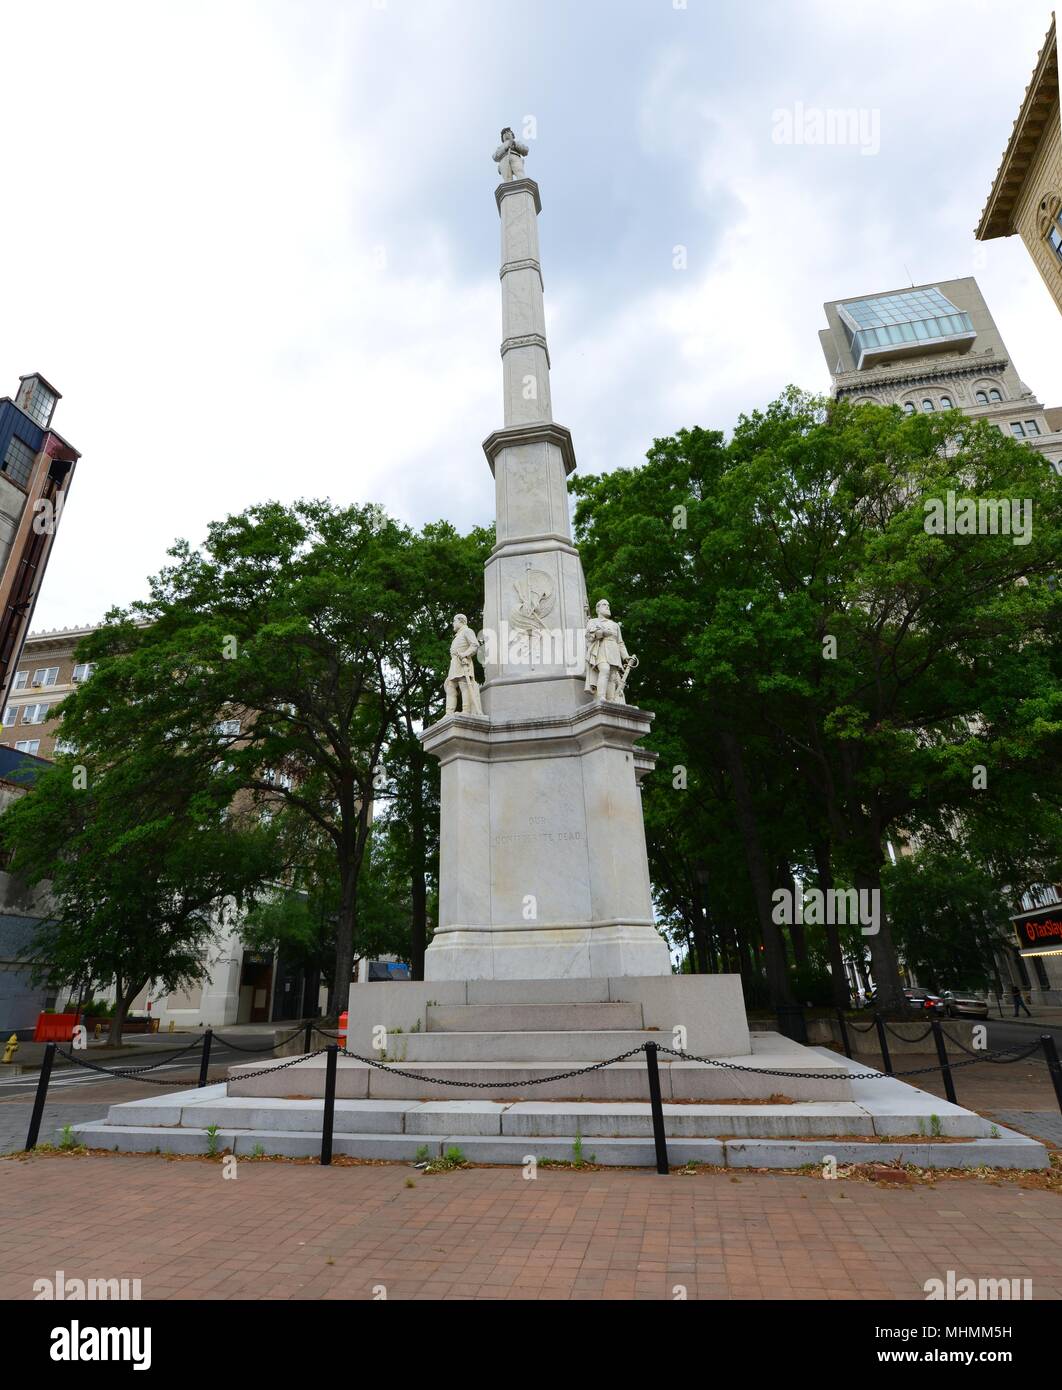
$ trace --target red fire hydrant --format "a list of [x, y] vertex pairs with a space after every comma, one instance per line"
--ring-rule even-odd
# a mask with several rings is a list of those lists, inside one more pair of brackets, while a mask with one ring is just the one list
[[340, 1048], [345, 1050], [347, 1042], [348, 1010], [344, 1010], [339, 1017], [339, 1025], [337, 1041]]

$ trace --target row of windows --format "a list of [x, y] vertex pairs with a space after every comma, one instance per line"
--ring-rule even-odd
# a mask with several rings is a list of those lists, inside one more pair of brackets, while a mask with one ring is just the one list
[[1041, 432], [1037, 423], [1035, 420], [1026, 420], [1024, 423], [1020, 421], [1010, 421], [1010, 429], [1015, 438], [1024, 438], [1028, 436], [1039, 436]]
[[[32, 672], [32, 686], [37, 687], [48, 687], [57, 685], [60, 667], [56, 666], [45, 668], [38, 668]], [[95, 669], [95, 663], [78, 663], [73, 666], [72, 679], [75, 684], [89, 679]], [[30, 684], [30, 674], [28, 670], [16, 672], [11, 690], [23, 690]]]
[[[21, 723], [26, 724], [35, 724], [45, 722], [48, 710], [52, 707], [47, 701], [23, 706], [21, 710]], [[19, 710], [17, 705], [9, 705], [5, 711], [4, 725], [14, 725], [18, 720]]]
[[987, 392], [984, 390], [978, 390], [975, 394], [976, 401], [980, 404], [986, 405], [992, 402], [1000, 402], [1002, 399], [999, 389], [993, 388]]
[[[922, 400], [922, 410], [926, 412], [931, 412], [935, 411], [937, 407], [932, 399], [927, 397]], [[945, 395], [939, 398], [939, 407], [946, 410], [954, 408], [953, 402], [950, 397]], [[917, 408], [913, 402], [907, 402], [904, 407], [905, 411], [908, 415], [912, 415], [916, 413]]]

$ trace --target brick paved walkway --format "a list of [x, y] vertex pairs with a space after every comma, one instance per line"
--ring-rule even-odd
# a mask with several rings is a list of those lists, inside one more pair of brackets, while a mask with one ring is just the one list
[[372, 1299], [381, 1285], [390, 1299], [673, 1299], [679, 1286], [701, 1299], [922, 1299], [924, 1281], [955, 1269], [958, 1277], [1031, 1278], [1038, 1299], [1062, 1299], [1062, 1197], [1052, 1192], [966, 1180], [900, 1189], [787, 1175], [671, 1174], [543, 1170], [530, 1182], [516, 1169], [473, 1169], [428, 1176], [401, 1165], [346, 1167], [240, 1162], [237, 1180], [224, 1180], [221, 1164], [142, 1157], [41, 1157], [0, 1162], [0, 1299], [30, 1299], [34, 1280], [64, 1270], [67, 1277], [141, 1277], [144, 1298]]

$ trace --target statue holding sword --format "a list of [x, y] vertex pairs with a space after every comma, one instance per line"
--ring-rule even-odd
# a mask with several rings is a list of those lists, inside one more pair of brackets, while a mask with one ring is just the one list
[[638, 658], [627, 652], [619, 623], [612, 618], [608, 601], [603, 599], [596, 606], [596, 617], [588, 619], [586, 630], [586, 674], [585, 689], [597, 699], [617, 703], [625, 703], [625, 687], [629, 672], [638, 665]]

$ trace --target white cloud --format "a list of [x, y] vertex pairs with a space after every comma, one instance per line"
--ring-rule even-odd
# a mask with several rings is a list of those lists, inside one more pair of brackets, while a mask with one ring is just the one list
[[[268, 497], [378, 500], [414, 524], [446, 515], [462, 527], [491, 518], [494, 487], [479, 442], [501, 423], [500, 309], [490, 153], [499, 125], [535, 110], [541, 126], [531, 170], [544, 184], [543, 249], [557, 416], [572, 428], [582, 469], [637, 463], [655, 435], [692, 423], [723, 428], [792, 381], [822, 390], [828, 382], [817, 339], [825, 299], [917, 281], [976, 273], [1024, 379], [1051, 404], [1062, 399], [1050, 371], [1062, 345], [1058, 315], [1016, 241], [978, 248], [971, 235], [1048, 19], [1036, 0], [1001, 12], [990, 5], [770, 6], [770, 24], [744, 4], [626, 7], [503, 0], [314, 0], [313, 4], [0, 2], [5, 48], [27, 59], [5, 64], [0, 117], [9, 145], [0, 331], [0, 391], [13, 391], [19, 373], [41, 369], [64, 393], [55, 425], [84, 452], [34, 625], [82, 623], [137, 595], [176, 535], [200, 540], [210, 519]], [[882, 154], [870, 159], [850, 150], [780, 148], [771, 142], [771, 111], [796, 100], [826, 105], [873, 104], [881, 110]], [[671, 246], [689, 246], [689, 270], [671, 270]]]

